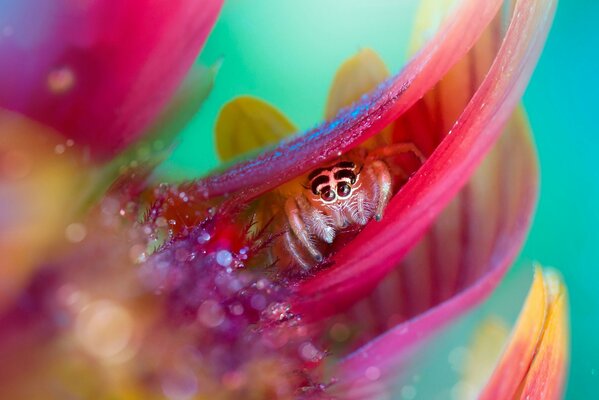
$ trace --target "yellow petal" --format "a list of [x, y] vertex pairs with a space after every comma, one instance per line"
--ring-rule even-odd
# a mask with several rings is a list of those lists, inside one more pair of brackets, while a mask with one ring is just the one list
[[54, 242], [65, 241], [65, 234], [71, 233], [72, 238], [78, 240], [84, 232], [84, 226], [75, 225], [67, 232], [67, 216], [72, 207], [72, 197], [80, 183], [81, 169], [74, 160], [75, 149], [64, 139], [49, 129], [15, 114], [4, 111], [0, 111], [0, 301], [0, 310], [26, 281], [35, 265], [41, 261]]
[[263, 100], [249, 96], [242, 96], [236, 98], [224, 105], [219, 114], [215, 127], [216, 143], [218, 154], [222, 161], [229, 161], [239, 156], [275, 143], [297, 131], [296, 127], [287, 119], [285, 115], [273, 106]]
[[482, 392], [480, 399], [557, 399], [561, 396], [568, 359], [568, 325], [565, 301], [566, 291], [557, 274], [541, 270], [537, 266], [533, 283], [507, 347], [491, 378]]
[[360, 99], [361, 96], [374, 89], [390, 75], [388, 70], [383, 61], [377, 53], [371, 49], [366, 48], [360, 51], [355, 55], [344, 62], [338, 70], [334, 78], [329, 94], [325, 112], [326, 120], [335, 116], [339, 110], [350, 105]]
[[562, 395], [569, 358], [569, 331], [566, 290], [558, 275], [552, 272], [548, 272], [544, 275], [549, 304], [542, 339], [538, 345], [534, 359], [524, 382], [520, 397], [522, 399], [559, 399]]
[[509, 329], [505, 321], [495, 316], [488, 318], [477, 327], [465, 358], [464, 363], [461, 367], [462, 378], [460, 384], [456, 388], [461, 399], [467, 399], [474, 398], [480, 391], [491, 375], [497, 363], [509, 334]]
[[455, 3], [455, 0], [421, 0], [418, 11], [416, 15], [412, 37], [410, 45], [410, 53], [412, 54], [419, 50], [423, 45], [431, 39], [445, 17], [449, 12], [451, 8]]

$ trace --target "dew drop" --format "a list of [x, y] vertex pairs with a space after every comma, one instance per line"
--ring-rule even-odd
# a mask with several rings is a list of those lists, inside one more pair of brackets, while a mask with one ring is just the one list
[[365, 376], [368, 380], [375, 381], [379, 379], [381, 375], [380, 369], [379, 368], [374, 366], [371, 366], [367, 368], [365, 372]]
[[319, 361], [323, 358], [323, 354], [310, 342], [306, 342], [301, 345], [299, 351], [301, 357], [306, 361], [315, 362]]
[[216, 256], [216, 260], [218, 264], [224, 267], [229, 267], [233, 260], [233, 257], [230, 251], [226, 250], [221, 250], [217, 252]]
[[224, 322], [225, 316], [222, 308], [219, 303], [213, 300], [205, 300], [201, 305], [198, 310], [198, 317], [201, 323], [210, 328], [216, 328]]
[[171, 400], [188, 400], [194, 398], [197, 394], [199, 388], [197, 379], [194, 374], [190, 369], [179, 367], [177, 371], [167, 374], [162, 380], [162, 390], [166, 397]]
[[72, 243], [77, 243], [82, 242], [86, 235], [87, 235], [87, 231], [84, 225], [80, 223], [72, 223], [66, 227], [65, 232], [65, 236], [68, 241]]
[[63, 67], [54, 70], [49, 73], [47, 79], [47, 84], [48, 88], [51, 92], [56, 94], [60, 94], [64, 93], [68, 91], [74, 86], [75, 82], [75, 75], [71, 68], [67, 67]]
[[197, 241], [199, 244], [203, 244], [208, 242], [211, 238], [211, 236], [208, 232], [204, 231], [202, 231], [198, 236]]

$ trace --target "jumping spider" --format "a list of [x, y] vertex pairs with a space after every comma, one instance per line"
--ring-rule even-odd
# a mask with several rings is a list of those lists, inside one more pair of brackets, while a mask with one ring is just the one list
[[[369, 151], [363, 148], [359, 148], [341, 157], [335, 162], [311, 171], [304, 180], [303, 188], [298, 195], [288, 197], [285, 203], [285, 214], [289, 229], [285, 232], [284, 240], [287, 248], [295, 261], [304, 268], [308, 268], [315, 262], [320, 263], [324, 257], [316, 245], [318, 240], [329, 244], [333, 243], [338, 231], [353, 225], [365, 226], [371, 219], [380, 221], [393, 192], [393, 175], [391, 169], [385, 160], [403, 153], [413, 153], [422, 164], [426, 159], [413, 143], [396, 143]], [[312, 260], [304, 255], [306, 250]]]

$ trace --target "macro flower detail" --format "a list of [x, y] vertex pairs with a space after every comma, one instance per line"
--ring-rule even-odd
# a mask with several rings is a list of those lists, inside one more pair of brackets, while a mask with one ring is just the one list
[[[48, 164], [57, 179], [49, 210], [55, 210], [75, 199], [77, 211], [50, 219], [32, 258], [16, 244], [37, 238], [27, 228], [17, 241], [0, 240], [0, 246], [16, 267], [3, 273], [13, 280], [12, 290], [0, 304], [0, 398], [262, 399], [323, 398], [357, 399], [414, 398], [419, 388], [400, 386], [400, 376], [441, 329], [489, 297], [513, 261], [527, 234], [537, 197], [539, 167], [524, 109], [518, 104], [551, 25], [556, 2], [549, 0], [488, 1], [460, 0], [432, 38], [423, 37], [441, 3], [424, 1], [415, 34], [416, 54], [400, 73], [390, 76], [383, 60], [371, 49], [362, 49], [343, 64], [334, 77], [321, 125], [302, 134], [277, 107], [252, 96], [236, 97], [222, 108], [215, 125], [217, 153], [225, 164], [211, 174], [184, 183], [157, 182], [150, 174], [206, 94], [217, 69], [196, 67], [182, 84], [184, 76], [216, 17], [221, 2], [181, 4], [166, 11], [156, 0], [139, 16], [124, 5], [122, 26], [132, 29], [132, 41], [107, 53], [92, 46], [82, 60], [104, 60], [92, 74], [115, 84], [114, 99], [93, 101], [94, 86], [84, 85], [84, 94], [75, 91], [81, 74], [49, 68], [44, 58], [27, 79], [33, 91], [12, 90], [0, 96], [4, 123], [16, 120], [27, 139], [0, 142], [5, 176], [37, 182], [47, 179], [40, 171]], [[473, 395], [485, 398], [560, 398], [568, 359], [565, 288], [556, 274], [539, 268], [511, 338], [500, 334], [495, 359], [484, 360], [489, 374], [468, 380]], [[105, 2], [99, 1], [97, 8], [82, 6], [83, 12], [68, 3], [55, 9], [56, 17], [67, 33], [51, 50], [52, 61], [64, 43], [86, 41], [95, 31], [118, 36], [101, 17]], [[16, 167], [34, 137], [45, 157], [34, 175]], [[50, 71], [54, 98], [36, 94], [36, 80]], [[161, 21], [139, 53], [130, 54], [149, 21]], [[20, 222], [16, 220], [1, 216], [1, 233]], [[7, 184], [15, 198], [25, 198], [19, 184]], [[72, 195], [79, 183], [89, 182], [83, 198]], [[80, 25], [92, 32], [71, 39]], [[94, 160], [109, 160], [98, 167], [85, 157], [88, 150]], [[113, 121], [105, 117], [115, 111], [126, 116]], [[137, 58], [149, 48], [156, 59]], [[68, 107], [76, 102], [83, 111], [79, 116]], [[61, 229], [67, 242], [51, 239]], [[84, 169], [95, 168], [91, 185]], [[77, 25], [66, 24], [73, 12]], [[54, 114], [55, 107], [71, 111]]]

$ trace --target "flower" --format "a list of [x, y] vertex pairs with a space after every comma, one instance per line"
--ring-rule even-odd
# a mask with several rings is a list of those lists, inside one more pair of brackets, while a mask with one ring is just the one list
[[[0, 71], [2, 91], [0, 106], [21, 113], [54, 129], [83, 146], [88, 146], [94, 157], [107, 159], [139, 137], [154, 119], [172, 95], [189, 69], [208, 34], [223, 1], [192, 2], [184, 1], [166, 7], [162, 1], [130, 1], [116, 6], [110, 1], [82, 2], [59, 0], [40, 5], [34, 0], [10, 0], [3, 8], [4, 39], [0, 44]], [[23, 68], [23, 60], [27, 60], [27, 67]]]
[[[69, 396], [105, 398], [377, 398], [393, 394], [394, 383], [411, 355], [439, 329], [483, 300], [499, 282], [525, 237], [536, 198], [537, 178], [536, 158], [524, 114], [516, 106], [548, 31], [555, 3], [541, 0], [519, 0], [509, 14], [509, 27], [504, 33], [500, 1], [463, 0], [435, 37], [398, 73], [354, 103], [355, 99], [385, 78], [386, 68], [373, 52], [363, 51], [343, 66], [335, 79], [326, 114], [330, 119], [315, 130], [287, 138], [296, 129], [280, 112], [258, 99], [242, 98], [224, 107], [217, 125], [220, 155], [227, 160], [267, 144], [272, 147], [194, 183], [148, 185], [145, 174], [125, 173], [84, 220], [66, 231], [72, 244], [49, 256], [0, 318], [0, 353], [6, 362], [0, 368], [3, 395], [10, 397]], [[281, 209], [306, 174], [359, 146], [368, 151], [387, 142], [412, 142], [424, 155], [427, 161], [400, 157], [389, 162], [397, 184], [381, 221], [370, 221], [363, 229], [341, 230], [332, 245], [323, 245], [324, 261], [314, 257], [314, 265], [302, 265], [286, 237], [291, 231]], [[559, 396], [566, 364], [565, 290], [555, 275], [538, 272], [509, 347], [487, 384], [477, 382], [490, 399], [501, 394]], [[525, 362], [514, 367], [514, 354], [526, 354]], [[16, 367], [18, 361], [24, 363], [35, 382]]]

